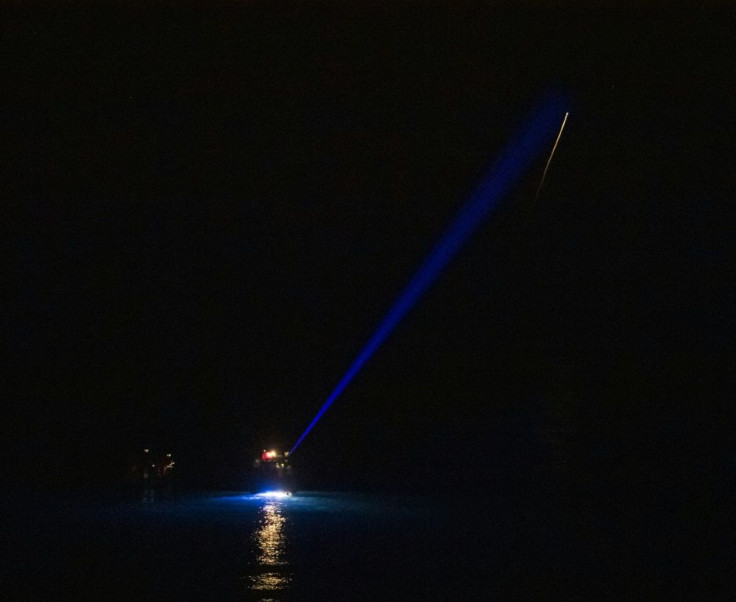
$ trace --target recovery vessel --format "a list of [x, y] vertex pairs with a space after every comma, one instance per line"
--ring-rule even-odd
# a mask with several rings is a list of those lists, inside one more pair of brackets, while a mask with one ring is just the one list
[[263, 450], [259, 457], [254, 460], [253, 465], [254, 472], [253, 483], [253, 488], [254, 492], [259, 493], [270, 491], [279, 491], [287, 493], [293, 493], [295, 488], [292, 465], [291, 467], [289, 460], [289, 452], [282, 452], [275, 449]]

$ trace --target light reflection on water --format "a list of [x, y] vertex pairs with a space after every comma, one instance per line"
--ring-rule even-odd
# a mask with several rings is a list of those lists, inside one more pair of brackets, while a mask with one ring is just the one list
[[285, 557], [286, 542], [285, 527], [287, 520], [283, 513], [282, 503], [277, 501], [268, 501], [261, 507], [257, 527], [252, 537], [256, 545], [256, 572], [249, 577], [251, 590], [264, 593], [287, 589], [291, 582], [291, 574], [282, 568], [288, 566]]
[[[216, 516], [220, 525], [239, 529], [239, 546], [246, 545], [237, 562], [238, 582], [245, 599], [263, 602], [287, 599], [355, 599], [356, 574], [361, 580], [369, 573], [374, 590], [391, 587], [392, 593], [397, 583], [409, 583], [403, 574], [421, 574], [422, 561], [411, 560], [416, 554], [416, 525], [429, 520], [424, 503], [401, 496], [377, 495], [310, 491], [283, 498], [241, 493], [211, 497], [208, 503], [200, 507], [205, 516]], [[377, 565], [383, 567], [379, 575], [371, 573]], [[334, 566], [337, 570], [321, 570], [326, 566]], [[333, 591], [334, 595], [322, 596], [326, 591]], [[325, 547], [325, 533], [330, 544]], [[387, 599], [382, 594], [374, 599]], [[352, 545], [357, 540], [361, 545]]]

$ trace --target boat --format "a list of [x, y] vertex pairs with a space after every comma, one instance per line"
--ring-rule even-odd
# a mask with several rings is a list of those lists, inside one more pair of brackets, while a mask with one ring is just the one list
[[175, 462], [171, 453], [161, 453], [149, 448], [143, 448], [142, 450], [128, 458], [127, 481], [131, 484], [136, 484], [148, 486], [153, 486], [172, 481], [175, 471]]
[[288, 451], [282, 452], [276, 449], [264, 450], [253, 462], [253, 469], [252, 489], [258, 494], [279, 492], [288, 495], [292, 494], [295, 488], [294, 477]]

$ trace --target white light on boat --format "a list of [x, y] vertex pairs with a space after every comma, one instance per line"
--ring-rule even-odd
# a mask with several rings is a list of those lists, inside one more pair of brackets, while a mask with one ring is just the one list
[[282, 498], [291, 496], [291, 492], [280, 490], [276, 490], [274, 491], [267, 491], [256, 494], [258, 497], [275, 498]]

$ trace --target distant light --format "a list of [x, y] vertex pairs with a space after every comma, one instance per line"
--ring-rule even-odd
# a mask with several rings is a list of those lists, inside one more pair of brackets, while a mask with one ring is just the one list
[[144, 448], [144, 453], [148, 453], [149, 451], [149, 449], [148, 448]]
[[256, 494], [257, 497], [274, 498], [282, 498], [291, 496], [291, 492], [280, 490], [275, 490], [273, 491], [267, 491]]
[[166, 456], [166, 457], [170, 457], [169, 458], [173, 455], [171, 453], [167, 453]]

